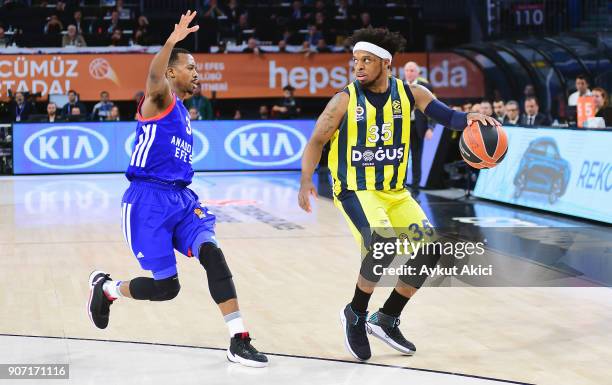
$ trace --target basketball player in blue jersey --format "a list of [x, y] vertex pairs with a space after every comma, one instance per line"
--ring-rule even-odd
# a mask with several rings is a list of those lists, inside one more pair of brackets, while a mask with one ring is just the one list
[[230, 344], [226, 355], [230, 361], [253, 367], [267, 367], [268, 359], [251, 345], [249, 334], [244, 327], [230, 270], [215, 238], [215, 216], [199, 203], [197, 195], [187, 187], [192, 181], [193, 171], [192, 166], [193, 134], [187, 110], [183, 104], [184, 99], [192, 96], [198, 84], [195, 59], [188, 51], [174, 46], [191, 33], [198, 30], [198, 26], [188, 27], [196, 14], [189, 11], [183, 15], [164, 45], [152, 60], [146, 83], [146, 93], [137, 110], [138, 121], [135, 144], [126, 175], [131, 182], [122, 199], [122, 228], [126, 242], [143, 269], [151, 272], [152, 277], [140, 277], [125, 281], [113, 281], [105, 271], [94, 271], [89, 277], [90, 293], [88, 303], [89, 317], [96, 327], [103, 329], [108, 326], [110, 305], [119, 298], [132, 298], [137, 300], [166, 301], [176, 297], [180, 289], [174, 249], [189, 257], [196, 257], [206, 271], [210, 294], [221, 310], [230, 333]]
[[[486, 125], [501, 125], [495, 119], [480, 114], [456, 112], [437, 100], [430, 91], [420, 85], [405, 85], [400, 79], [390, 76], [391, 57], [405, 45], [403, 36], [384, 29], [367, 28], [356, 31], [352, 37], [355, 80], [332, 98], [317, 121], [313, 134], [305, 149], [302, 161], [302, 175], [298, 203], [307, 212], [311, 211], [310, 196], [316, 196], [316, 189], [311, 178], [321, 157], [324, 144], [330, 142], [328, 165], [332, 174], [334, 202], [345, 218], [356, 240], [364, 252], [363, 258], [352, 301], [341, 310], [340, 317], [344, 331], [346, 347], [355, 358], [365, 361], [372, 356], [367, 334], [372, 334], [403, 354], [412, 355], [416, 350], [415, 346], [405, 338], [399, 329], [399, 316], [408, 301], [424, 283], [426, 275], [401, 275], [394, 289], [382, 307], [368, 318], [367, 306], [375, 287], [382, 277], [380, 272], [392, 262], [397, 253], [387, 251], [383, 256], [373, 254], [375, 244], [395, 243], [396, 239], [404, 237], [417, 242], [429, 242], [435, 240], [435, 233], [423, 211], [406, 189], [404, 181], [407, 167], [410, 132], [410, 116], [413, 108], [420, 110], [427, 116], [454, 130], [462, 130], [474, 120]], [[409, 263], [419, 271], [422, 266], [434, 267], [440, 257], [416, 253], [414, 260]]]

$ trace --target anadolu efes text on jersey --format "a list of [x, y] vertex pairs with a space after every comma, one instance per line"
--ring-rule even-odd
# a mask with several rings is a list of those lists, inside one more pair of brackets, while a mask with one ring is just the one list
[[173, 101], [165, 111], [151, 118], [143, 118], [140, 113], [141, 101], [137, 111], [138, 120], [135, 141], [126, 175], [129, 180], [140, 179], [153, 179], [168, 182], [178, 182], [190, 184], [193, 176], [192, 162], [193, 158], [193, 134], [187, 110], [181, 101], [173, 93]]

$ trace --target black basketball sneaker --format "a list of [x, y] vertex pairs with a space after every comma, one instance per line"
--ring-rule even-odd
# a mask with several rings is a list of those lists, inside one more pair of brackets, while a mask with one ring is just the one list
[[357, 359], [363, 361], [368, 360], [371, 356], [371, 352], [366, 330], [367, 312], [363, 314], [358, 314], [353, 311], [349, 303], [340, 313], [340, 316], [345, 336], [345, 345], [349, 352]]
[[386, 343], [393, 348], [407, 355], [413, 355], [416, 351], [416, 347], [410, 342], [405, 339], [399, 328], [400, 321], [399, 318], [390, 316], [378, 311], [371, 315], [367, 322], [368, 333], [372, 334]]
[[226, 354], [229, 361], [241, 364], [250, 367], [264, 367], [268, 366], [268, 360], [266, 356], [253, 347], [250, 343], [251, 339], [248, 332], [243, 333], [237, 333], [230, 339], [230, 346], [227, 350]]
[[104, 282], [111, 280], [110, 275], [102, 271], [93, 271], [89, 277], [89, 284], [90, 290], [87, 308], [89, 318], [94, 325], [100, 329], [104, 329], [107, 327], [109, 320], [110, 306], [114, 300], [107, 297], [103, 290], [103, 286]]

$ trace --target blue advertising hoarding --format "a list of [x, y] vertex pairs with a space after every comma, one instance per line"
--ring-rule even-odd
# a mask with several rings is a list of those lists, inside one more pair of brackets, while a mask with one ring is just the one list
[[[136, 122], [84, 122], [80, 123], [43, 123], [15, 124], [13, 130], [14, 174], [43, 174], [109, 172], [122, 172], [126, 170], [134, 143]], [[193, 167], [196, 171], [300, 169], [301, 155], [314, 127], [314, 120], [284, 120], [281, 121], [191, 121], [194, 134]]]
[[509, 142], [507, 156], [496, 168], [481, 171], [474, 192], [474, 196], [606, 222], [612, 224], [612, 131], [598, 131], [559, 129], [533, 129], [517, 127], [506, 127]]

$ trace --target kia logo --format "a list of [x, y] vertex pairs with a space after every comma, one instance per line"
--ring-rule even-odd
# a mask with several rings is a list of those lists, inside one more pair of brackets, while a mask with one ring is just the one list
[[293, 127], [284, 124], [276, 123], [255, 123], [239, 127], [226, 137], [224, 144], [225, 149], [228, 155], [234, 159], [242, 163], [254, 166], [274, 166], [290, 164], [300, 158], [305, 147], [307, 141], [303, 134]]
[[107, 156], [109, 149], [109, 145], [107, 139], [102, 135], [94, 130], [79, 126], [53, 126], [39, 131], [29, 137], [24, 144], [24, 151], [27, 158], [33, 162], [41, 166], [52, 169], [63, 170], [86, 168], [95, 165], [101, 161]]
[[[209, 142], [205, 135], [198, 131], [194, 130], [192, 132], [195, 138], [199, 140], [194, 142], [193, 151], [193, 155], [192, 163], [196, 164], [195, 163], [201, 160], [206, 156], [208, 152], [210, 147]], [[137, 132], [133, 132], [127, 139], [124, 144], [124, 148], [127, 155], [131, 157], [134, 145], [136, 133]]]

